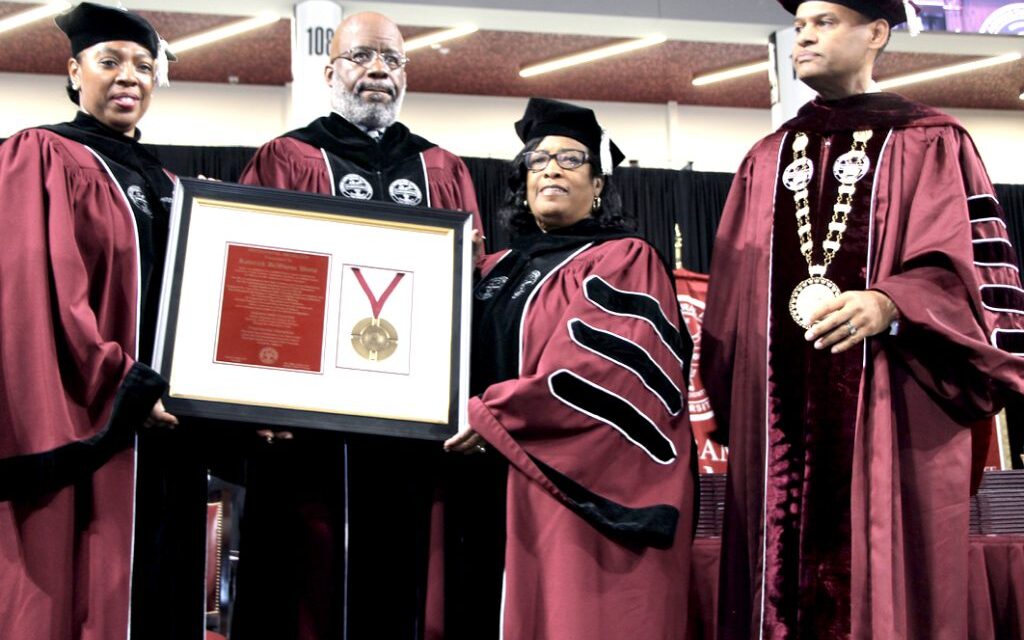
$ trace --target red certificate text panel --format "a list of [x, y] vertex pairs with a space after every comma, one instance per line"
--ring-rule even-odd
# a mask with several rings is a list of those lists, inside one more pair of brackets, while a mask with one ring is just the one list
[[227, 253], [216, 352], [216, 362], [287, 369], [319, 373], [322, 369], [325, 313], [330, 258], [326, 255], [229, 244]]

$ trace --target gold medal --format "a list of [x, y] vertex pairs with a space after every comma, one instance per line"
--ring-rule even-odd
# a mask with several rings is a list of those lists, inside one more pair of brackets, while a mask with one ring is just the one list
[[356, 323], [352, 330], [351, 337], [353, 349], [362, 357], [371, 361], [380, 361], [384, 360], [394, 353], [398, 344], [398, 334], [394, 327], [386, 320], [379, 318], [366, 318]]
[[353, 349], [363, 358], [375, 362], [384, 360], [394, 353], [398, 344], [398, 333], [392, 324], [380, 318], [380, 314], [387, 300], [404, 276], [403, 272], [396, 272], [390, 283], [379, 298], [374, 295], [359, 268], [353, 266], [352, 270], [369, 301], [373, 316], [359, 321], [353, 328], [351, 337]]
[[840, 293], [839, 287], [829, 279], [815, 276], [803, 280], [794, 288], [789, 301], [789, 309], [792, 317], [803, 329], [809, 329], [811, 325], [810, 320], [812, 313], [824, 303], [837, 297]]

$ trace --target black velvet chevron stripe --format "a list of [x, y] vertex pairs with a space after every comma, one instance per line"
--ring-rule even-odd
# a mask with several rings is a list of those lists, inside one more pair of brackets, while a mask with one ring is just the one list
[[609, 424], [618, 430], [630, 441], [645, 450], [650, 457], [663, 464], [671, 463], [676, 457], [676, 452], [672, 443], [648, 418], [626, 401], [602, 388], [587, 382], [573, 373], [562, 370], [549, 377], [550, 388], [556, 397], [570, 406]]
[[585, 282], [585, 290], [588, 298], [601, 308], [613, 314], [633, 316], [645, 319], [651, 322], [664, 341], [682, 362], [688, 363], [694, 346], [688, 335], [684, 337], [666, 318], [656, 300], [648, 295], [631, 292], [618, 291], [598, 276], [590, 276]]
[[633, 508], [619, 504], [595, 493], [532, 456], [532, 460], [545, 475], [570, 501], [570, 508], [609, 537], [626, 544], [666, 549], [673, 544], [679, 517], [679, 510], [669, 505], [662, 504]]
[[1020, 331], [998, 331], [995, 335], [995, 346], [1000, 349], [1009, 353], [1018, 354], [1024, 354], [1024, 332]]
[[1000, 311], [1018, 311], [1024, 313], [1024, 292], [1018, 289], [1007, 286], [983, 286], [981, 290], [983, 303], [990, 309]]
[[636, 373], [648, 388], [658, 396], [673, 415], [678, 414], [682, 407], [682, 399], [681, 392], [671, 380], [644, 349], [634, 343], [614, 334], [596, 329], [577, 318], [569, 323], [571, 335], [577, 343]]
[[1003, 210], [996, 199], [991, 197], [977, 197], [968, 200], [968, 204], [970, 220], [974, 221], [982, 219], [996, 217], [1004, 221]]
[[1003, 264], [1016, 265], [1016, 255], [1014, 249], [1008, 242], [998, 241], [994, 239], [991, 241], [981, 242], [975, 241], [973, 245], [974, 259], [977, 264], [988, 265]]

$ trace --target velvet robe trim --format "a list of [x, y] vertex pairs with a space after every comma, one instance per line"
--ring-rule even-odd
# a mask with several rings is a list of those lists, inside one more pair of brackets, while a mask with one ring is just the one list
[[574, 342], [587, 349], [620, 364], [636, 373], [647, 387], [656, 393], [671, 413], [676, 416], [682, 409], [682, 392], [675, 385], [670, 378], [644, 350], [633, 343], [618, 337], [614, 334], [596, 329], [581, 320], [572, 320], [568, 326]]
[[90, 475], [118, 451], [131, 447], [136, 429], [145, 421], [153, 406], [166, 390], [166, 383], [157, 373], [142, 363], [135, 362], [115, 394], [111, 416], [105, 426], [88, 438], [68, 443], [51, 451], [0, 459], [0, 501], [23, 499], [52, 492]]
[[826, 100], [818, 97], [802, 106], [796, 116], [779, 127], [781, 131], [800, 131], [827, 134], [865, 129], [880, 130], [938, 126], [951, 126], [963, 130], [962, 125], [954, 118], [936, 109], [893, 93], [866, 93], [835, 100]]
[[622, 544], [641, 548], [648, 546], [664, 550], [672, 546], [679, 518], [679, 510], [669, 505], [654, 505], [636, 508], [630, 508], [600, 496], [532, 456], [532, 460], [551, 482], [562, 492], [572, 509], [610, 538]]
[[[595, 304], [612, 314], [628, 317], [643, 318], [653, 326], [666, 346], [674, 353], [684, 368], [684, 373], [688, 380], [690, 363], [694, 348], [693, 340], [688, 333], [681, 333], [661, 311], [656, 300], [643, 294], [619, 291], [600, 278], [588, 278], [585, 284], [586, 296]], [[673, 314], [677, 322], [681, 321], [677, 314]]]
[[157, 158], [139, 143], [141, 131], [136, 129], [134, 137], [129, 138], [107, 127], [93, 117], [83, 112], [78, 112], [72, 122], [39, 128], [52, 131], [63, 137], [89, 147], [103, 156], [137, 173], [145, 182], [148, 193], [153, 197], [148, 198], [151, 207], [160, 207], [166, 220], [166, 208], [174, 191], [174, 176], [164, 169]]
[[373, 139], [358, 127], [336, 113], [331, 113], [329, 116], [318, 118], [305, 127], [288, 132], [285, 136], [298, 140], [317, 148], [322, 148], [337, 156], [372, 170], [379, 170], [391, 167], [413, 156], [437, 145], [421, 137], [411, 133], [405, 125], [396, 122], [387, 128], [379, 141]]
[[[803, 339], [804, 330], [789, 316], [789, 292], [810, 273], [800, 250], [793, 192], [778, 184], [776, 189], [772, 249], [772, 304], [770, 338], [770, 397], [769, 414], [771, 446], [766, 505], [766, 584], [771, 585], [766, 600], [766, 625], [772, 638], [815, 636], [842, 638], [849, 634], [850, 518], [849, 514], [852, 444], [863, 358], [858, 349], [836, 356], [816, 350]], [[825, 274], [843, 291], [865, 289], [872, 188], [879, 158], [889, 130], [874, 131], [865, 149], [870, 166], [857, 184], [841, 245]], [[852, 147], [852, 131], [830, 134], [809, 133], [806, 155], [815, 168], [810, 194], [813, 261], [821, 264], [823, 242], [840, 186], [832, 169], [834, 161]], [[786, 136], [780, 166], [792, 160], [792, 132]]]

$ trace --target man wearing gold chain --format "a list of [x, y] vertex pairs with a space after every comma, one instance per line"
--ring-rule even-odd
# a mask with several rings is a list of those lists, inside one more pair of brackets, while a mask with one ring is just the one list
[[718, 230], [702, 339], [702, 372], [723, 440], [730, 444], [730, 473], [721, 565], [720, 638], [966, 638], [968, 521], [972, 424], [1000, 410], [1006, 395], [1024, 390], [1024, 304], [1016, 259], [994, 191], [969, 135], [955, 119], [934, 109], [874, 88], [872, 66], [894, 27], [916, 10], [900, 0], [779, 1], [795, 16], [794, 66], [798, 76], [820, 94], [793, 119], [753, 147], [738, 171]]

